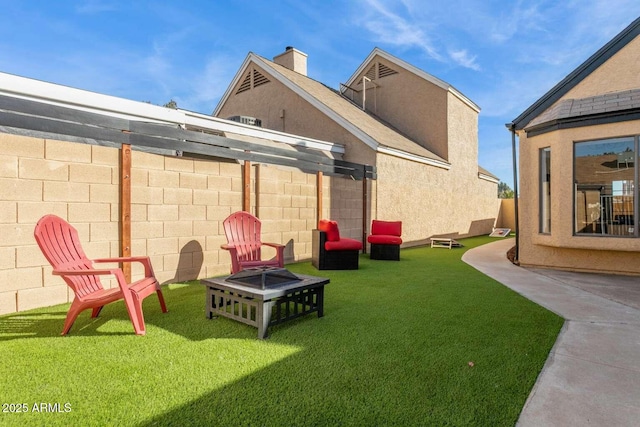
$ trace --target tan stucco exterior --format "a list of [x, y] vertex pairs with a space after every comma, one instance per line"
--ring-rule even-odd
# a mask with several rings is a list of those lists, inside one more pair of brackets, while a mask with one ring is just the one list
[[596, 69], [579, 84], [566, 94], [562, 99], [576, 99], [608, 93], [640, 88], [640, 38], [635, 38], [606, 62]]
[[495, 183], [475, 181], [479, 185], [468, 186], [463, 178], [459, 178], [453, 173], [444, 169], [425, 166], [415, 162], [411, 162], [392, 156], [380, 155], [378, 161], [377, 197], [375, 201], [375, 218], [385, 220], [401, 219], [403, 223], [403, 240], [415, 244], [424, 244], [428, 242], [428, 238], [434, 236], [461, 236], [487, 234], [491, 232], [498, 214], [498, 201], [495, 191]]
[[[576, 270], [640, 274], [640, 264], [636, 263], [640, 247], [640, 239], [634, 238], [574, 235], [574, 195], [573, 142], [627, 135], [640, 134], [640, 121], [585, 127], [552, 132], [531, 138], [520, 136], [520, 188], [519, 211], [520, 233], [520, 261], [522, 265], [548, 267]], [[539, 177], [538, 162], [539, 150], [549, 146], [551, 150], [551, 234], [539, 233]]]
[[[574, 235], [574, 215], [574, 142], [640, 135], [640, 120], [624, 119], [618, 122], [563, 128], [532, 136], [527, 135], [526, 128], [519, 132], [520, 159], [519, 164], [520, 176], [519, 223], [520, 238], [519, 259], [522, 265], [585, 271], [593, 271], [620, 274], [640, 274], [640, 265], [637, 261], [640, 248], [640, 238], [629, 236]], [[568, 100], [582, 99], [616, 92], [640, 89], [640, 38], [636, 37], [558, 99], [547, 111]], [[541, 149], [547, 147], [551, 149], [551, 232], [546, 234], [539, 231], [540, 205], [539, 153]]]
[[362, 78], [371, 67], [380, 67], [379, 63], [397, 72], [375, 80], [375, 85], [366, 82], [366, 88], [365, 109], [382, 118], [393, 127], [401, 130], [411, 139], [443, 158], [448, 159], [448, 137], [449, 118], [447, 111], [448, 92], [442, 88], [422, 78], [379, 56], [375, 56], [368, 67], [356, 77], [356, 89], [361, 90], [353, 94], [354, 101], [359, 105], [363, 105]]

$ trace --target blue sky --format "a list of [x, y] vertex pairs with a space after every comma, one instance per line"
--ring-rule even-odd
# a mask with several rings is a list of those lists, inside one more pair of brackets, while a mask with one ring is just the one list
[[210, 114], [249, 51], [270, 59], [291, 45], [308, 54], [308, 76], [335, 88], [348, 79], [374, 47], [378, 47], [453, 85], [482, 108], [479, 118], [480, 164], [512, 186], [511, 138], [505, 126], [547, 91], [640, 15], [640, 1], [636, 0], [502, 0], [404, 0], [398, 1], [376, 0], [272, 0], [268, 1], [230, 0], [137, 1], [81, 0], [0, 0], [0, 71], [63, 85], [160, 105], [174, 99], [180, 108]]

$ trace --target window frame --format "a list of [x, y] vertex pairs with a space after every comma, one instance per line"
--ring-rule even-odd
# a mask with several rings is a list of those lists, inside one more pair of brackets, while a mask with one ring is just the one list
[[[640, 220], [639, 210], [640, 204], [640, 189], [638, 185], [639, 172], [638, 161], [640, 158], [640, 135], [621, 135], [619, 136], [612, 136], [586, 140], [573, 141], [572, 152], [572, 176], [573, 190], [572, 215], [573, 229], [572, 236], [577, 237], [621, 238], [632, 239], [640, 237], [638, 228]], [[578, 233], [577, 205], [578, 197], [578, 184], [576, 180], [577, 164], [576, 149], [579, 144], [600, 141], [602, 142], [625, 139], [626, 138], [633, 139], [633, 145], [634, 155], [633, 188], [632, 192], [633, 198], [633, 233], [627, 235], [607, 234], [594, 232], [590, 233]]]
[[[551, 234], [552, 230], [551, 217], [551, 155], [552, 151], [550, 146], [539, 149], [538, 159], [539, 169], [538, 179], [539, 181], [539, 217], [538, 232], [541, 234]], [[547, 183], [547, 191], [545, 192], [544, 183]], [[545, 214], [546, 212], [547, 224], [545, 224]]]

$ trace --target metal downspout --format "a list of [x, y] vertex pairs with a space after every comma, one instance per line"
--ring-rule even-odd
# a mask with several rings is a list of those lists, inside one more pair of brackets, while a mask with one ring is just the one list
[[512, 137], [512, 157], [513, 167], [514, 189], [514, 198], [515, 220], [515, 246], [514, 263], [519, 265], [519, 212], [518, 201], [519, 197], [518, 192], [518, 176], [517, 163], [516, 138], [515, 125], [512, 123], [508, 123], [507, 126], [511, 133]]

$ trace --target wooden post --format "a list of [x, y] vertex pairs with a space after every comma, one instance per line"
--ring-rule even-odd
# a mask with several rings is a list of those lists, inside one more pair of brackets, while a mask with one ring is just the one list
[[362, 222], [362, 237], [363, 253], [367, 254], [367, 227], [368, 223], [367, 218], [368, 193], [367, 185], [368, 181], [365, 175], [363, 179], [363, 189]]
[[250, 199], [251, 193], [250, 189], [251, 171], [251, 162], [245, 159], [243, 166], [243, 193], [242, 210], [250, 213]]
[[316, 196], [317, 200], [316, 221], [316, 225], [322, 218], [323, 200], [323, 173], [319, 170], [316, 175]]
[[[122, 144], [120, 163], [120, 223], [120, 256], [125, 257], [131, 256], [131, 148], [130, 144]], [[123, 271], [126, 281], [131, 282], [131, 263], [122, 263], [121, 267]]]

